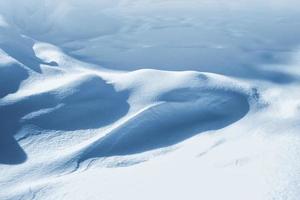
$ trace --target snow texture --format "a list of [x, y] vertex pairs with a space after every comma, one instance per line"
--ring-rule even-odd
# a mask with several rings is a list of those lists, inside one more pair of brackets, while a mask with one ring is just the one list
[[144, 200], [156, 199], [191, 200], [299, 200], [300, 194], [300, 66], [300, 3], [296, 0], [185, 0], [19, 0], [1, 0], [0, 8], [0, 200], [28, 199], [43, 200], [117, 200], [121, 199]]

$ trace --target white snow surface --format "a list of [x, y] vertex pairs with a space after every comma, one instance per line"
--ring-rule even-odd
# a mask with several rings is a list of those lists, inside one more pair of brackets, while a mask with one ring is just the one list
[[300, 5], [299, 0], [159, 0], [0, 0], [0, 199], [7, 200], [130, 200], [184, 200], [300, 200]]

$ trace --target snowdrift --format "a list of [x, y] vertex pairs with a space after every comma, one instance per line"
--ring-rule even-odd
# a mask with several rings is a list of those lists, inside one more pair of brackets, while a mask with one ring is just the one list
[[167, 1], [101, 0], [31, 1], [5, 0], [0, 3], [0, 199], [202, 199], [213, 200], [226, 199], [297, 200], [300, 195], [299, 184], [299, 151], [300, 87], [299, 50], [300, 35], [299, 22], [300, 16], [297, 1], [227, 1], [177, 0]]

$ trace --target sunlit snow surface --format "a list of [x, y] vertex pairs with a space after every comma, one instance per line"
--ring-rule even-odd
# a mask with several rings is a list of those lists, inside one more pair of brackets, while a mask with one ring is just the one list
[[86, 0], [0, 0], [0, 200], [28, 199], [43, 200], [151, 200], [155, 199], [164, 200], [299, 200], [300, 195], [300, 4], [297, 0]]

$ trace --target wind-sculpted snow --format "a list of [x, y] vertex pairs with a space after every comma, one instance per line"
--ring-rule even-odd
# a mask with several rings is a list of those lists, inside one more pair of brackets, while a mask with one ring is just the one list
[[264, 200], [298, 200], [300, 195], [299, 185], [300, 153], [299, 123], [300, 115], [299, 3], [295, 0], [240, 1], [192, 0], [109, 0], [85, 0], [43, 0], [1, 0], [0, 5], [0, 200], [31, 199], [56, 200], [117, 199], [147, 199]]
[[29, 76], [27, 72], [23, 67], [18, 64], [14, 63], [0, 63], [0, 96], [1, 98], [11, 93], [13, 93], [17, 91], [21, 82]]
[[[1, 163], [5, 163], [12, 164], [24, 161], [24, 152], [20, 152], [20, 148], [16, 143], [13, 138], [22, 125], [27, 124], [32, 124], [44, 129], [57, 130], [74, 130], [98, 128], [108, 124], [125, 115], [128, 110], [129, 106], [126, 101], [128, 95], [124, 92], [119, 94], [114, 91], [113, 87], [103, 81], [100, 77], [94, 76], [84, 76], [81, 80], [77, 80], [56, 90], [31, 95], [10, 103], [5, 104], [0, 107], [0, 116], [2, 120], [0, 127], [4, 134], [1, 135]], [[111, 112], [114, 108], [117, 112]]]
[[173, 145], [202, 132], [210, 130], [216, 130], [227, 126], [243, 117], [248, 112], [249, 108], [247, 99], [244, 95], [233, 92], [221, 90], [193, 90], [186, 88], [184, 89], [171, 91], [161, 96], [158, 100], [163, 101], [162, 103], [153, 106], [143, 111], [115, 130], [108, 134], [99, 141], [91, 146], [91, 150], [84, 154], [81, 160], [96, 157], [102, 157], [133, 154], [169, 146]]
[[[60, 130], [69, 130], [92, 129], [98, 128], [111, 123], [127, 113], [129, 108], [127, 101], [128, 95], [126, 91], [120, 92], [119, 93], [115, 91], [112, 85], [106, 83], [100, 77], [94, 76], [85, 76], [80, 80], [76, 80], [68, 85], [62, 86], [65, 88], [60, 88], [56, 91], [51, 91], [53, 98], [53, 103], [49, 103], [50, 106], [54, 108], [47, 112], [34, 113], [24, 118], [24, 123], [29, 123], [45, 129]], [[60, 90], [64, 90], [68, 94], [64, 96], [58, 95]], [[42, 94], [45, 98], [49, 99], [48, 95]], [[44, 102], [46, 100], [38, 100]]]

